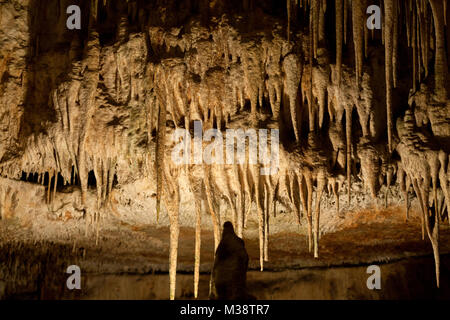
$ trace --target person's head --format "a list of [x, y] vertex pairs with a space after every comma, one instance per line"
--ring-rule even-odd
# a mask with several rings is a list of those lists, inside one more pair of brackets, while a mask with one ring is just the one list
[[230, 221], [226, 221], [223, 226], [223, 233], [234, 233], [234, 229], [233, 225]]

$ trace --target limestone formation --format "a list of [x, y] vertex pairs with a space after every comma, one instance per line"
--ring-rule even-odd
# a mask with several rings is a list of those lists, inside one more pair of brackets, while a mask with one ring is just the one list
[[[226, 228], [220, 242], [222, 211], [229, 211], [238, 236], [245, 239], [246, 232], [257, 231], [260, 271], [270, 257], [271, 222], [284, 207], [294, 216], [298, 225], [306, 224], [310, 252], [320, 259], [321, 209], [332, 193], [337, 214], [344, 214], [354, 198], [355, 183], [364, 182], [365, 198], [375, 201], [383, 187], [388, 207], [391, 187], [400, 186], [405, 203], [406, 220], [410, 215], [408, 193], [413, 190], [420, 205], [423, 237], [427, 235], [431, 242], [436, 264], [436, 279], [439, 286], [439, 224], [448, 217], [450, 206], [450, 132], [448, 2], [440, 0], [374, 1], [383, 7], [383, 30], [369, 32], [366, 27], [367, 0], [288, 1], [279, 8], [273, 1], [246, 1], [247, 6], [238, 1], [166, 1], [81, 1], [85, 23], [80, 31], [66, 30], [64, 8], [70, 1], [49, 0], [45, 7], [39, 0], [0, 1], [0, 219], [12, 216], [17, 199], [7, 181], [22, 180], [44, 189], [42, 202], [48, 204], [49, 214], [62, 214], [56, 203], [64, 188], [74, 188], [70, 211], [80, 213], [87, 237], [95, 230], [97, 242], [101, 235], [101, 220], [113, 211], [118, 201], [113, 195], [140, 188], [141, 178], [149, 183], [150, 197], [140, 195], [139, 201], [153, 208], [144, 214], [158, 223], [168, 215], [170, 228], [170, 298], [175, 299], [178, 246], [182, 201], [190, 197], [195, 208], [195, 249], [194, 288], [197, 296], [200, 270], [201, 230], [212, 229], [219, 262], [228, 254], [222, 243], [227, 239], [246, 252], [232, 229]], [[201, 121], [203, 134], [209, 129], [217, 129], [226, 137], [228, 129], [280, 129], [279, 166], [274, 175], [262, 175], [260, 163], [208, 164], [204, 162], [176, 165], [171, 155], [176, 143], [172, 138], [177, 129], [193, 130], [194, 121]], [[216, 281], [219, 296], [238, 296], [237, 292], [220, 292], [222, 283]], [[254, 215], [258, 225], [249, 227], [247, 220]], [[201, 154], [197, 150], [188, 156], [192, 161]], [[347, 191], [347, 202], [340, 196]]]

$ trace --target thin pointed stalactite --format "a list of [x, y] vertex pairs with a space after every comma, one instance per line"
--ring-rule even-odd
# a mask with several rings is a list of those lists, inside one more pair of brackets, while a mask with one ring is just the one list
[[366, 9], [364, 4], [365, 0], [352, 0], [352, 16], [353, 32], [353, 36], [355, 55], [356, 82], [358, 87], [359, 87], [362, 74], [364, 52], [364, 36], [365, 18], [364, 13]]
[[259, 168], [253, 166], [251, 171], [253, 171], [253, 177], [255, 193], [256, 209], [257, 209], [258, 225], [259, 247], [260, 272], [264, 270], [264, 212], [263, 214], [264, 208], [263, 209], [264, 203], [261, 203], [260, 186], [259, 178], [258, 176], [259, 172]]
[[318, 175], [317, 179], [316, 202], [316, 208], [314, 220], [314, 258], [319, 258], [319, 246], [320, 228], [319, 230], [320, 224], [320, 204], [323, 192], [325, 187], [326, 181], [324, 174], [325, 173], [321, 170]]
[[97, 211], [95, 217], [96, 215], [96, 237], [95, 246], [98, 246], [99, 239], [100, 225], [101, 216], [100, 211]]
[[268, 186], [265, 186], [264, 189], [264, 261], [269, 261], [269, 257], [268, 253], [269, 247], [269, 223], [268, 225], [269, 219], [269, 213], [270, 209], [269, 196]]
[[297, 180], [299, 189], [300, 197], [301, 202], [303, 207], [304, 212], [307, 214], [308, 210], [307, 199], [307, 190], [304, 182], [303, 181], [303, 176], [300, 171], [297, 174], [298, 179]]
[[390, 186], [392, 182], [393, 174], [393, 169], [390, 167], [388, 167], [386, 174], [386, 183], [385, 200], [385, 209], [387, 209], [388, 205], [388, 198], [390, 190]]
[[422, 213], [420, 216], [421, 218], [422, 236], [422, 240], [426, 239], [425, 238], [425, 223], [424, 219], [426, 215], [426, 210], [425, 205], [423, 201], [419, 187], [417, 181], [417, 179], [413, 178], [411, 178], [414, 190], [419, 201], [420, 206]]
[[414, 5], [411, 12], [412, 16], [412, 26], [411, 33], [412, 37], [411, 42], [413, 50], [413, 80], [413, 92], [417, 92], [417, 55], [417, 35], [416, 28], [417, 30], [417, 25], [416, 10]]
[[308, 242], [309, 252], [313, 252], [313, 240], [312, 219], [312, 213], [313, 187], [313, 183], [311, 173], [308, 168], [304, 175], [306, 183], [307, 189], [307, 211], [308, 233]]
[[429, 0], [431, 5], [434, 20], [435, 42], [435, 57], [434, 78], [435, 90], [436, 98], [440, 101], [445, 101], [448, 97], [448, 66], [446, 50], [445, 20], [444, 17], [445, 14], [443, 2], [442, 0]]
[[178, 253], [179, 237], [180, 228], [179, 223], [180, 196], [177, 178], [175, 175], [171, 175], [169, 171], [170, 169], [165, 166], [163, 170], [165, 171], [165, 187], [164, 198], [170, 221], [169, 228], [170, 241], [169, 248], [169, 296], [170, 300], [175, 300], [176, 286], [177, 262]]
[[291, 15], [291, 5], [290, 0], [287, 0], [287, 25], [287, 39], [289, 43], [290, 41], [290, 31]]
[[53, 169], [51, 172], [51, 175], [49, 171], [48, 177], [49, 176], [47, 192], [47, 204], [48, 204], [52, 203], [50, 202], [51, 198], [51, 182], [53, 178], [54, 174], [55, 171]]
[[392, 30], [393, 30], [395, 21], [394, 18], [396, 11], [395, 0], [385, 0], [384, 4], [385, 6], [385, 30], [384, 28], [385, 36], [385, 65], [386, 87], [386, 97], [387, 117], [388, 147], [389, 153], [393, 152], [392, 145], [392, 100], [393, 78], [393, 46], [394, 42]]
[[312, 6], [311, 8], [311, 12], [309, 26], [309, 33], [310, 31], [309, 38], [309, 62], [310, 66], [309, 75], [310, 76], [309, 83], [308, 99], [309, 119], [309, 130], [310, 132], [315, 130], [314, 107], [315, 104], [313, 100], [314, 100], [313, 93], [313, 60], [314, 52], [313, 48], [314, 46], [313, 33]]
[[352, 134], [352, 108], [348, 106], [345, 110], [346, 120], [346, 161], [347, 185], [348, 191], [347, 189], [348, 197], [348, 205], [350, 205], [351, 195], [351, 155], [352, 147], [351, 143], [352, 139], [351, 140]]
[[162, 192], [163, 178], [163, 171], [162, 167], [164, 164], [165, 142], [166, 124], [166, 105], [164, 102], [163, 97], [161, 93], [159, 93], [158, 98], [158, 104], [159, 108], [158, 117], [158, 125], [157, 138], [155, 154], [156, 154], [155, 169], [157, 183], [156, 198], [156, 220], [158, 224], [159, 218], [160, 213]]
[[336, 0], [336, 65], [337, 81], [339, 88], [341, 83], [342, 67], [342, 57], [343, 43], [342, 45], [343, 39], [343, 1], [348, 1], [346, 0]]
[[407, 175], [405, 171], [401, 165], [399, 165], [398, 172], [398, 178], [400, 189], [403, 192], [403, 196], [405, 204], [405, 222], [407, 222], [409, 218], [409, 208], [408, 193], [409, 185], [407, 185]]
[[[414, 182], [414, 186], [417, 195], [421, 204], [423, 219], [425, 226], [426, 231], [432, 245], [433, 252], [435, 263], [436, 284], [438, 289], [440, 286], [440, 267], [439, 244], [439, 218], [436, 210], [434, 210], [434, 217], [429, 215], [429, 209], [427, 204], [428, 194], [429, 193], [427, 190], [429, 183], [429, 179], [424, 179], [423, 188], [417, 181], [415, 178]], [[430, 218], [434, 218], [434, 225], [432, 231], [430, 224]]]
[[195, 251], [194, 274], [194, 298], [197, 299], [198, 297], [199, 275], [200, 273], [200, 264], [201, 242], [201, 203], [200, 201], [196, 199], [195, 202], [196, 218], [195, 241]]
[[392, 69], [393, 87], [397, 89], [397, 85], [398, 77], [397, 75], [398, 71], [398, 50], [399, 24], [399, 20], [398, 18], [400, 13], [399, 11], [399, 7], [398, 0], [394, 0], [394, 4], [395, 12], [393, 19], [394, 19], [393, 26], [393, 31], [392, 52]]
[[348, 24], [348, 11], [349, 1], [351, 0], [343, 0], [344, 4], [343, 17], [344, 20], [343, 25], [343, 33], [344, 43], [346, 46], [347, 42]]
[[310, 16], [310, 20], [312, 17], [312, 33], [311, 33], [313, 41], [313, 57], [317, 59], [317, 51], [319, 44], [319, 19], [320, 12], [321, 0], [316, 0], [318, 1], [313, 1], [312, 0], [311, 7], [312, 16]]
[[54, 205], [56, 197], [57, 186], [58, 178], [58, 174], [60, 173], [56, 172], [55, 173], [54, 183], [53, 190], [53, 197], [52, 206], [52, 210], [55, 210]]
[[204, 183], [207, 202], [209, 211], [212, 219], [214, 235], [214, 253], [217, 248], [220, 242], [220, 227], [218, 219], [214, 209], [212, 201], [213, 197], [209, 180], [209, 166], [208, 166], [204, 164], [203, 167], [203, 179]]

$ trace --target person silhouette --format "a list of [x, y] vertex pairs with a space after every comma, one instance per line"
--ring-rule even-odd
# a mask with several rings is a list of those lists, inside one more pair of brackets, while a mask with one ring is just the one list
[[246, 275], [248, 268], [248, 264], [249, 258], [246, 250], [244, 241], [235, 234], [232, 222], [226, 221], [223, 226], [222, 238], [216, 250], [213, 270], [211, 275], [210, 290], [210, 299], [225, 300], [245, 300], [254, 298], [247, 294], [246, 281]]

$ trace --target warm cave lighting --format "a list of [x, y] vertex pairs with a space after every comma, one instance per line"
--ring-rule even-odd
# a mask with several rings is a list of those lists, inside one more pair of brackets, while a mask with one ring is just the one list
[[[269, 316], [277, 320], [271, 300], [450, 300], [450, 0], [4, 0], [0, 2], [0, 300], [191, 300], [168, 310], [181, 319], [235, 315]], [[234, 304], [219, 305], [224, 300], [239, 300]]]

